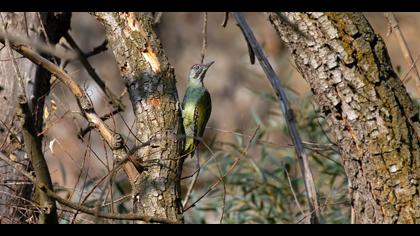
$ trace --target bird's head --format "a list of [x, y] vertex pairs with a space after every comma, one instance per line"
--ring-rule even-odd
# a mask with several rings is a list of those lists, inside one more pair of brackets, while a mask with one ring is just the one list
[[196, 64], [191, 67], [189, 78], [194, 80], [198, 80], [202, 82], [204, 78], [207, 71], [214, 62], [215, 61], [212, 61], [206, 64]]

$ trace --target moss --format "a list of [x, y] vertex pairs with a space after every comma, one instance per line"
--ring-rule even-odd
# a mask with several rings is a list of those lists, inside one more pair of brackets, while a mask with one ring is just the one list
[[340, 41], [339, 42], [340, 44], [343, 48], [346, 54], [344, 57], [344, 61], [346, 64], [350, 64], [354, 62], [353, 54], [353, 50], [352, 43], [354, 39], [346, 33], [346, 27], [347, 27], [342, 14], [334, 12], [326, 12], [325, 15], [329, 17], [332, 21], [336, 27], [338, 31]]

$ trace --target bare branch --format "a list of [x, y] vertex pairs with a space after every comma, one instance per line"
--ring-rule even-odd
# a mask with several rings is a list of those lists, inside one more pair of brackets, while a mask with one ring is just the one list
[[73, 209], [81, 212], [99, 217], [117, 220], [140, 220], [140, 221], [171, 224], [176, 224], [179, 222], [172, 221], [165, 218], [151, 217], [135, 214], [115, 214], [103, 212], [100, 212], [93, 208], [86, 207], [82, 205], [74, 203], [61, 197], [49, 188], [39, 181], [33, 176], [29, 173], [21, 169], [18, 164], [12, 161], [8, 158], [0, 151], [0, 159], [1, 159], [21, 173], [26, 177], [32, 181], [35, 185], [49, 196], [53, 198], [58, 202], [64, 205]]
[[[127, 149], [123, 139], [120, 134], [112, 132], [106, 125], [102, 119], [98, 116], [94, 109], [93, 105], [83, 89], [63, 70], [56, 65], [52, 63], [35, 52], [27, 46], [23, 44], [17, 44], [14, 42], [10, 41], [13, 49], [30, 60], [34, 63], [42, 67], [58, 78], [65, 84], [66, 84], [76, 98], [85, 118], [91, 123], [94, 124], [96, 130], [97, 130], [113, 151], [114, 157], [115, 160], [120, 161], [124, 159], [127, 155]], [[125, 170], [130, 180], [134, 180], [137, 172], [131, 162], [127, 162], [125, 166]], [[0, 34], [0, 42], [4, 42], [4, 37], [3, 39]]]
[[303, 143], [297, 129], [295, 118], [292, 108], [290, 107], [284, 90], [281, 86], [278, 78], [270, 64], [261, 47], [255, 37], [251, 29], [244, 18], [241, 13], [235, 12], [234, 16], [248, 42], [251, 46], [260, 64], [277, 95], [279, 99], [280, 107], [285, 117], [290, 136], [293, 142], [304, 181], [310, 210], [314, 212], [311, 217], [311, 223], [320, 223], [320, 216], [318, 199], [315, 184], [311, 170], [309, 166], [308, 158], [305, 152]]
[[[102, 116], [101, 119], [104, 121], [108, 120], [110, 118], [114, 115], [117, 114], [122, 111], [119, 107], [111, 112]], [[80, 131], [78, 135], [81, 139], [82, 138], [93, 129], [96, 127], [92, 126], [90, 126], [90, 125], [85, 128], [81, 130]]]
[[88, 73], [105, 94], [111, 101], [114, 106], [115, 106], [120, 110], [124, 110], [124, 106], [119, 98], [115, 95], [112, 92], [106, 85], [104, 81], [98, 75], [95, 70], [89, 62], [86, 55], [83, 52], [74, 40], [72, 36], [67, 31], [64, 37], [73, 49], [77, 52], [78, 56], [78, 58]]
[[40, 41], [35, 41], [27, 38], [17, 37], [4, 31], [2, 28], [0, 31], [0, 38], [2, 39], [2, 43], [4, 43], [4, 39], [8, 39], [15, 44], [20, 44], [29, 45], [42, 52], [62, 59], [71, 60], [77, 59], [77, 55], [75, 52], [71, 51], [66, 51], [64, 52], [58, 48], [53, 47], [46, 44]]

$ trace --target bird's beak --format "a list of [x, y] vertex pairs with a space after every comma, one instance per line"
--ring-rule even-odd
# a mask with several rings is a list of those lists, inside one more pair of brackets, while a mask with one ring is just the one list
[[204, 64], [206, 68], [207, 71], [209, 69], [211, 65], [215, 63], [215, 61], [212, 61], [206, 64]]
[[200, 78], [201, 81], [203, 81], [206, 73], [207, 73], [207, 71], [210, 67], [213, 63], [214, 64], [215, 61], [212, 61], [206, 64], [203, 64], [204, 68], [201, 73]]

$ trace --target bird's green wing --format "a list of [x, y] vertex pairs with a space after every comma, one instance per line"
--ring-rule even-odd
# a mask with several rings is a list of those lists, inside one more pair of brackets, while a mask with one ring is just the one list
[[200, 98], [198, 102], [198, 106], [196, 108], [195, 114], [199, 116], [196, 120], [197, 124], [196, 125], [197, 129], [195, 131], [195, 136], [200, 137], [202, 137], [205, 130], [206, 125], [210, 117], [212, 108], [211, 99], [209, 92], [205, 89], [203, 94]]
[[205, 89], [191, 89], [188, 94], [190, 96], [185, 97], [182, 105], [183, 113], [183, 123], [186, 136], [184, 152], [187, 153], [191, 152], [195, 147], [199, 141], [197, 138], [202, 136], [204, 132], [205, 128], [210, 116], [211, 110], [211, 100], [209, 92]]

